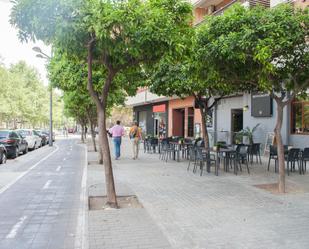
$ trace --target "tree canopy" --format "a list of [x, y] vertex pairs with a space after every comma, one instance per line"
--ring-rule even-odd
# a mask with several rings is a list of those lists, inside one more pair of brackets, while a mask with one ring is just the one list
[[247, 9], [239, 5], [227, 11], [221, 16], [210, 17], [201, 27], [197, 40], [200, 48], [198, 52], [198, 59], [205, 62], [204, 66], [205, 70], [212, 68], [223, 77], [225, 82], [238, 87], [239, 91], [246, 89], [248, 85], [251, 86], [251, 91], [255, 90], [269, 93], [275, 100], [277, 105], [275, 133], [278, 151], [279, 171], [279, 192], [285, 192], [285, 165], [284, 152], [281, 131], [283, 119], [283, 108], [290, 103], [297, 96], [305, 96], [309, 86], [309, 46], [308, 42], [309, 32], [309, 20], [308, 7], [305, 10], [295, 9], [289, 4], [283, 4], [273, 8], [267, 9], [260, 7], [251, 9]]
[[[48, 114], [49, 102], [49, 92], [48, 87], [44, 86], [36, 70], [30, 67], [25, 62], [21, 62], [12, 65], [7, 69], [4, 65], [0, 66], [0, 87], [1, 91], [0, 106], [0, 118], [9, 128], [26, 127], [42, 127], [47, 125], [49, 118]], [[54, 104], [55, 118], [55, 123], [60, 124], [63, 117], [63, 113], [61, 101], [58, 96], [54, 94], [56, 100]]]

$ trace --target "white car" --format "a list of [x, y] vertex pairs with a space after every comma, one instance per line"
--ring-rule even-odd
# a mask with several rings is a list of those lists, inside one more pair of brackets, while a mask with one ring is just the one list
[[42, 145], [42, 139], [36, 131], [32, 129], [21, 129], [16, 131], [24, 137], [28, 144], [28, 148], [31, 150], [33, 150], [41, 147]]

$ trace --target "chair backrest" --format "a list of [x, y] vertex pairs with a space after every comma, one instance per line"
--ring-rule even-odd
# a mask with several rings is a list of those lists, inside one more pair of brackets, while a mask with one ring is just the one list
[[309, 148], [304, 148], [304, 150], [302, 154], [302, 157], [308, 159], [309, 159]]
[[251, 153], [257, 154], [260, 150], [260, 143], [254, 143], [253, 145], [252, 143]]
[[150, 141], [151, 145], [157, 145], [158, 143], [158, 138], [151, 138]]
[[236, 150], [238, 153], [244, 155], [242, 154], [247, 154], [248, 152], [248, 147], [245, 145], [239, 145], [236, 149]]
[[299, 148], [293, 148], [289, 150], [288, 154], [288, 158], [291, 159], [297, 159], [299, 158], [300, 150]]
[[200, 140], [196, 142], [196, 146], [199, 147], [204, 147], [204, 141], [202, 140]]
[[270, 145], [270, 155], [277, 155], [277, 147], [272, 145]]
[[185, 138], [184, 141], [186, 143], [192, 143], [193, 141], [193, 140], [189, 138]]
[[202, 148], [198, 147], [195, 149], [196, 155], [196, 159], [200, 160], [204, 159], [203, 158]]

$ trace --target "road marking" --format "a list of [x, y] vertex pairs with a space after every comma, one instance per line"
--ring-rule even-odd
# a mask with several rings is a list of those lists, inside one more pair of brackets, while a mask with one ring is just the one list
[[48, 180], [43, 187], [43, 189], [45, 189], [49, 188], [50, 184], [51, 184], [52, 180]]
[[62, 167], [60, 166], [58, 166], [56, 170], [58, 173], [60, 171]]
[[6, 237], [7, 239], [11, 239], [15, 238], [16, 235], [19, 229], [27, 218], [27, 216], [24, 216], [19, 219], [19, 220], [13, 227], [9, 233]]
[[85, 151], [85, 163], [84, 165], [82, 178], [81, 185], [80, 200], [81, 206], [79, 210], [78, 217], [78, 223], [76, 232], [75, 243], [75, 248], [79, 247], [81, 242], [81, 248], [84, 249], [88, 249], [89, 247], [88, 237], [87, 230], [88, 226], [88, 222], [86, 213], [88, 208], [87, 197], [87, 173], [88, 157], [87, 148], [85, 145], [81, 147], [83, 147]]
[[56, 148], [57, 149], [53, 151], [49, 154], [43, 158], [31, 167], [26, 171], [19, 176], [14, 180], [2, 188], [0, 190], [0, 194], [4, 193], [7, 190], [12, 186], [18, 181], [22, 178], [28, 173], [36, 167], [41, 163], [47, 159], [59, 150], [59, 146], [55, 145]]

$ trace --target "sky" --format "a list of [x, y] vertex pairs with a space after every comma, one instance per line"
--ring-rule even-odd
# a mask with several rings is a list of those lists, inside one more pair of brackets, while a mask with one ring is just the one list
[[9, 20], [10, 10], [12, 5], [9, 0], [0, 0], [0, 56], [6, 66], [16, 63], [21, 60], [24, 60], [28, 65], [32, 66], [37, 69], [40, 74], [41, 78], [45, 84], [48, 84], [47, 76], [47, 72], [45, 66], [46, 61], [43, 59], [37, 58], [35, 52], [31, 49], [35, 46], [39, 46], [45, 54], [50, 54], [50, 47], [44, 45], [44, 43], [39, 41], [35, 43], [21, 43], [18, 38], [16, 29], [10, 25]]

